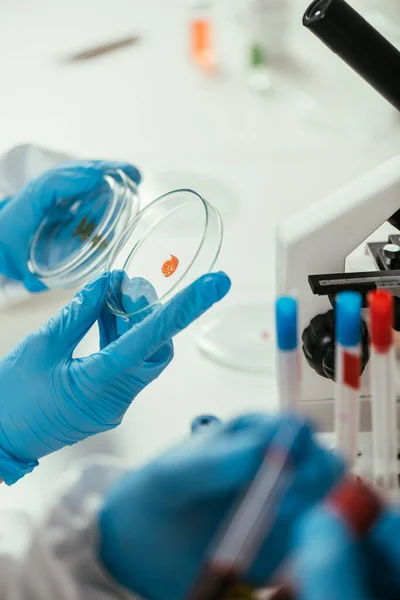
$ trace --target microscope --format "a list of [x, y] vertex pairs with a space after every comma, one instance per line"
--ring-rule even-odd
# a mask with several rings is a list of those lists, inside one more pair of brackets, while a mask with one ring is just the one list
[[[365, 308], [368, 291], [380, 288], [391, 289], [395, 298], [395, 330], [400, 331], [400, 155], [282, 223], [277, 229], [276, 252], [277, 294], [295, 294], [299, 302], [299, 328], [302, 339], [302, 400], [303, 411], [316, 421], [321, 431], [334, 431], [334, 392], [335, 360], [334, 301], [336, 294], [347, 289], [362, 293]], [[314, 0], [304, 15], [303, 24], [400, 111], [400, 52], [343, 0]], [[369, 342], [367, 309], [364, 308], [362, 343], [361, 431], [371, 431], [370, 396], [368, 376]], [[386, 221], [391, 224], [386, 234], [371, 237]]]

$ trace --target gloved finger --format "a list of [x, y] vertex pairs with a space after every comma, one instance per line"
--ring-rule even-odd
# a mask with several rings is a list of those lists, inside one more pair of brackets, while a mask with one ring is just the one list
[[20, 210], [24, 217], [19, 223], [18, 235], [21, 240], [29, 240], [40, 224], [49, 208], [54, 206], [59, 200], [83, 195], [97, 187], [101, 183], [102, 172], [94, 167], [84, 167], [82, 162], [79, 166], [61, 167], [45, 173], [38, 178], [32, 181], [15, 196], [13, 201], [4, 208], [4, 213], [9, 211], [13, 216]]
[[99, 319], [100, 347], [103, 348], [110, 343], [128, 331], [152, 312], [157, 300], [157, 295], [153, 286], [146, 280], [142, 278], [136, 278], [130, 279], [128, 275], [122, 270], [115, 270], [110, 273], [109, 287], [107, 291], [107, 300], [115, 310], [127, 314], [123, 316], [114, 315], [109, 308], [105, 305]]
[[[147, 280], [140, 278], [130, 279], [124, 271], [116, 270], [111, 273], [107, 296], [112, 305], [121, 312], [136, 313], [125, 317], [113, 315], [107, 305], [104, 306], [99, 319], [100, 349], [104, 348], [128, 331], [136, 324], [150, 314], [156, 305], [157, 295], [152, 285]], [[174, 353], [172, 340], [170, 340], [146, 361], [148, 379], [157, 377], [172, 359]]]
[[[109, 287], [107, 291], [107, 300], [115, 310], [121, 313], [127, 313], [126, 316], [114, 315], [106, 304], [99, 318], [100, 347], [101, 349], [117, 339], [134, 325], [148, 315], [151, 310], [145, 310], [149, 305], [156, 301], [157, 297], [154, 289], [149, 282], [141, 278], [136, 278], [131, 280], [125, 272], [121, 270], [115, 270], [110, 273]], [[136, 313], [131, 315], [128, 313]]]
[[34, 204], [35, 215], [41, 214], [57, 201], [59, 198], [70, 198], [87, 193], [100, 184], [103, 174], [103, 172], [95, 167], [92, 162], [86, 161], [71, 163], [47, 172], [37, 179], [32, 181], [22, 192], [31, 196]]
[[357, 547], [355, 542], [347, 530], [343, 520], [328, 511], [318, 507], [303, 518], [297, 528], [295, 536], [295, 587], [299, 600], [353, 600], [371, 600], [362, 578], [363, 569]]
[[39, 279], [29, 272], [27, 272], [24, 278], [23, 283], [25, 288], [30, 292], [35, 293], [39, 293], [44, 291], [48, 289], [47, 288], [44, 283], [42, 283]]
[[138, 277], [131, 279], [125, 272], [119, 283], [120, 287], [119, 295], [121, 312], [125, 312], [127, 316], [121, 317], [117, 320], [117, 326], [118, 334], [121, 335], [127, 332], [135, 325], [139, 323], [147, 317], [154, 309], [158, 305], [157, 300], [158, 300], [156, 292], [151, 283], [145, 279]]
[[107, 305], [103, 303], [103, 307], [101, 311], [98, 319], [99, 337], [99, 343], [100, 349], [107, 347], [111, 342], [115, 341], [118, 337], [117, 329], [116, 324], [116, 316], [112, 313], [110, 311]]
[[73, 170], [80, 175], [84, 174], [90, 171], [97, 171], [101, 177], [104, 172], [111, 170], [120, 170], [126, 174], [129, 178], [137, 184], [140, 184], [141, 180], [141, 172], [133, 165], [124, 161], [85, 160], [75, 160], [73, 161], [68, 161], [60, 165], [60, 166], [53, 170], [54, 173], [65, 171], [65, 172]]
[[[117, 329], [117, 316], [111, 312], [106, 303], [104, 305], [98, 320], [100, 343], [100, 349], [104, 348], [117, 339], [119, 336]], [[120, 270], [115, 270], [110, 273], [109, 285], [106, 294], [107, 299], [113, 306], [117, 306], [117, 302], [119, 302], [118, 295], [118, 290], [120, 289], [121, 283], [125, 275], [124, 271]]]
[[230, 279], [223, 273], [214, 273], [202, 277], [178, 294], [167, 303], [156, 310], [147, 318], [100, 353], [97, 359], [101, 360], [105, 357], [112, 360], [114, 366], [123, 370], [130, 367], [133, 362], [146, 361], [162, 346], [199, 317], [215, 303], [222, 299], [230, 289]]
[[51, 336], [52, 341], [50, 350], [60, 356], [72, 355], [73, 351], [79, 342], [95, 322], [103, 308], [105, 295], [108, 286], [109, 276], [109, 272], [105, 272], [95, 280], [87, 284], [73, 299], [71, 303], [62, 309], [43, 326], [38, 332], [39, 335], [46, 335]]
[[38, 226], [43, 217], [44, 212], [60, 198], [70, 198], [87, 193], [96, 188], [101, 182], [104, 173], [107, 169], [120, 168], [136, 182], [140, 181], [140, 175], [136, 168], [126, 163], [122, 163], [98, 161], [77, 161], [67, 163], [51, 171], [46, 172], [42, 176], [28, 184], [20, 194], [16, 196], [15, 201], [20, 200], [25, 205], [24, 198], [28, 194], [32, 199], [32, 206], [27, 208], [27, 222]]
[[[121, 310], [127, 313], [127, 316], [116, 318], [118, 336], [121, 336], [147, 317], [159, 306], [157, 294], [150, 282], [142, 278], [130, 278], [125, 273], [120, 285]], [[145, 361], [149, 366], [154, 367], [166, 366], [173, 359], [173, 343], [170, 339]]]
[[131, 164], [126, 162], [116, 161], [94, 161], [96, 167], [103, 171], [110, 170], [120, 170], [124, 172], [132, 181], [139, 185], [141, 181], [141, 174], [139, 170], [135, 166]]
[[[169, 489], [172, 501], [186, 503], [193, 501], [200, 502], [211, 501], [215, 498], [231, 494], [236, 495], [244, 485], [251, 481], [260, 465], [271, 442], [274, 438], [279, 427], [288, 422], [293, 423], [294, 419], [290, 417], [273, 418], [265, 415], [248, 415], [212, 428], [203, 435], [193, 436], [183, 444], [172, 450], [157, 461], [159, 469], [158, 478], [160, 485], [164, 486], [163, 473], [169, 478]], [[297, 453], [301, 454], [301, 449], [311, 435], [309, 427], [305, 423], [295, 419], [299, 431]]]

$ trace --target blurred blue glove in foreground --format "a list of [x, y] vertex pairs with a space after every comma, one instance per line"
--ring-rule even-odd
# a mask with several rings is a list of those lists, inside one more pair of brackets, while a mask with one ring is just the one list
[[342, 600], [372, 600], [373, 596], [367, 590], [359, 547], [341, 518], [333, 513], [318, 507], [304, 518], [298, 527], [296, 536], [295, 571], [296, 600]]
[[77, 161], [72, 163], [67, 163], [45, 173], [31, 182], [17, 194], [13, 197], [0, 204], [0, 274], [13, 280], [21, 281], [28, 290], [35, 292], [43, 291], [46, 287], [34, 276], [29, 271], [27, 265], [28, 253], [31, 240], [47, 211], [52, 206], [58, 201], [66, 197], [73, 197], [85, 194], [96, 189], [100, 185], [103, 174], [109, 169], [120, 169], [131, 179], [136, 183], [140, 183], [140, 174], [136, 168], [126, 163], [99, 161]]
[[[65, 446], [73, 444], [87, 437], [116, 427], [121, 421], [132, 400], [152, 381], [158, 377], [173, 357], [171, 338], [186, 327], [226, 294], [230, 286], [229, 278], [222, 273], [203, 276], [164, 305], [154, 308], [143, 321], [137, 324], [114, 317], [104, 307], [104, 300], [111, 274], [106, 273], [79, 292], [72, 302], [35, 333], [26, 338], [13, 352], [0, 362], [0, 478], [11, 484], [35, 466], [37, 459]], [[102, 351], [84, 358], [73, 359], [72, 355], [76, 346], [99, 317]], [[155, 291], [147, 284], [150, 297]], [[143, 293], [144, 288], [142, 279], [140, 287]]]
[[388, 507], [366, 537], [356, 540], [341, 517], [328, 509], [318, 506], [307, 513], [297, 525], [294, 537], [294, 551], [293, 555], [294, 573], [292, 577], [297, 600], [382, 600], [398, 599], [400, 595], [400, 513], [398, 507]]
[[[100, 515], [100, 557], [112, 575], [123, 585], [140, 596], [152, 600], [184, 600], [193, 584], [209, 546], [233, 502], [246, 484], [253, 478], [277, 429], [288, 417], [274, 419], [259, 415], [248, 415], [224, 424], [213, 425], [209, 430], [194, 436], [138, 471], [124, 477], [108, 495]], [[343, 465], [337, 457], [316, 444], [308, 427], [299, 423], [301, 430], [292, 453], [295, 481], [279, 507], [277, 520], [249, 577], [252, 583], [258, 585], [265, 583], [288, 553], [290, 534], [294, 523], [305, 510], [322, 498], [343, 473]]]

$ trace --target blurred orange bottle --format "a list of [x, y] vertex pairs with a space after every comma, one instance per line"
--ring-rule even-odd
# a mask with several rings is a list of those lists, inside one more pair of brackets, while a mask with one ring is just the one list
[[191, 55], [192, 59], [202, 68], [207, 71], [213, 71], [216, 65], [215, 53], [213, 47], [211, 9], [211, 2], [204, 0], [197, 0], [192, 6], [192, 13], [190, 25], [190, 33]]

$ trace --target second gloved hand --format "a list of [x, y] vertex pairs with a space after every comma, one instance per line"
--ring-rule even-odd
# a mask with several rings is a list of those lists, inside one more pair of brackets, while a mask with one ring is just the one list
[[120, 169], [135, 183], [140, 184], [140, 175], [138, 170], [132, 165], [125, 163], [105, 161], [76, 161], [67, 163], [48, 171], [28, 184], [17, 194], [0, 203], [0, 274], [12, 280], [21, 281], [27, 289], [33, 292], [43, 291], [46, 287], [28, 270], [27, 259], [31, 240], [49, 208], [64, 198], [69, 198], [84, 195], [100, 187], [102, 178], [105, 172], [111, 169]]
[[[13, 483], [36, 466], [38, 459], [67, 445], [73, 444], [87, 437], [117, 427], [132, 401], [148, 384], [159, 376], [172, 359], [173, 353], [171, 339], [225, 295], [230, 287], [230, 281], [225, 274], [219, 273], [203, 276], [164, 305], [156, 307], [142, 322], [134, 324], [123, 321], [121, 331], [114, 317], [108, 318], [104, 303], [110, 275], [106, 273], [83, 289], [68, 305], [36, 332], [29, 336], [12, 352], [0, 362], [0, 477], [7, 483]], [[73, 351], [86, 333], [100, 317], [102, 350], [84, 358], [72, 359]]]
[[[233, 503], [253, 478], [278, 427], [291, 417], [275, 419], [260, 415], [248, 415], [199, 433], [138, 471], [124, 476], [107, 497], [100, 515], [100, 557], [114, 578], [134, 593], [147, 600], [185, 600], [198, 574], [209, 547]], [[299, 422], [300, 433], [292, 453], [294, 482], [279, 507], [277, 520], [255, 564], [247, 576], [254, 585], [263, 585], [280, 564], [288, 552], [291, 529], [298, 518], [306, 509], [322, 498], [343, 473], [343, 466], [336, 456], [320, 447], [314, 440], [309, 428]]]

